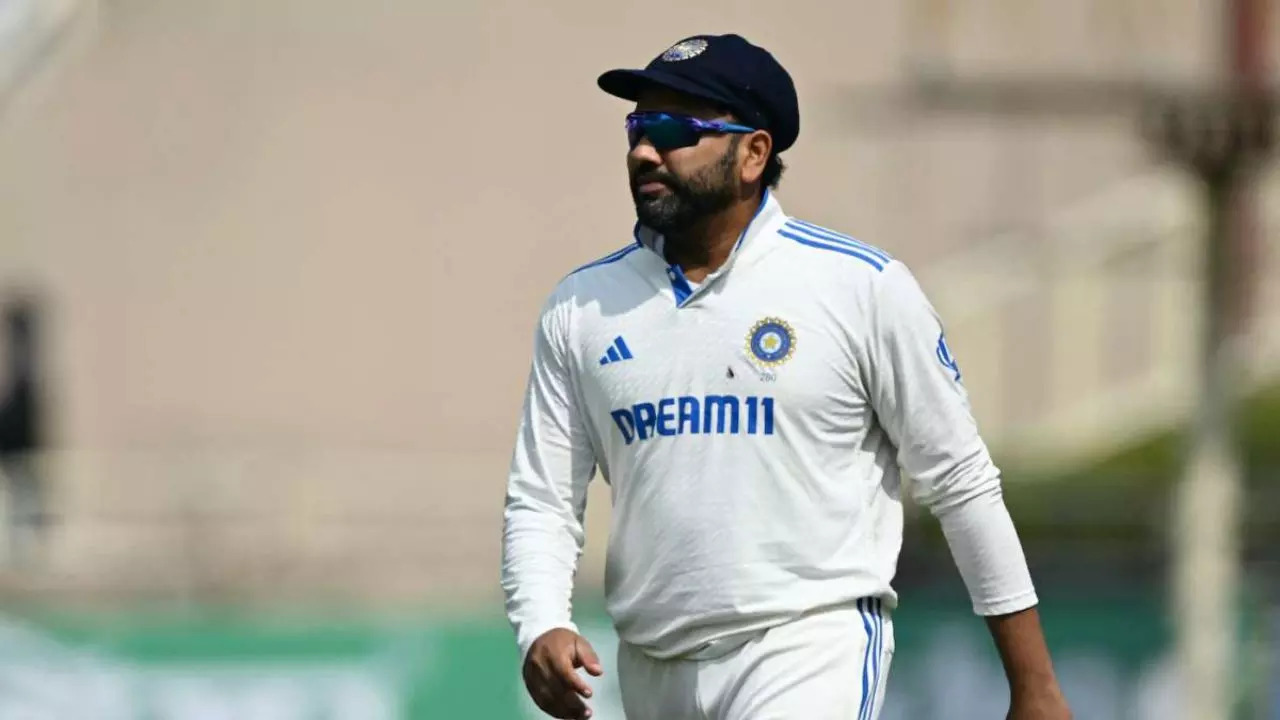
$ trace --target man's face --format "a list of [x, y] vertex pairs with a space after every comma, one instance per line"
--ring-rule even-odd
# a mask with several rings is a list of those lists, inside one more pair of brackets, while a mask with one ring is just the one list
[[[678, 233], [729, 207], [739, 195], [741, 186], [738, 149], [741, 136], [718, 133], [703, 134], [695, 145], [660, 151], [645, 137], [627, 155], [630, 186], [639, 221], [644, 225], [664, 234]], [[643, 92], [635, 110], [677, 113], [705, 119], [729, 119], [728, 115], [699, 100], [659, 88]]]

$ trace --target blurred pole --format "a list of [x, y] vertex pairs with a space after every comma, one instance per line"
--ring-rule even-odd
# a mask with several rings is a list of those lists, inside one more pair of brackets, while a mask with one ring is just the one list
[[1174, 564], [1178, 659], [1185, 696], [1185, 718], [1197, 720], [1227, 720], [1236, 706], [1241, 565], [1241, 501], [1244, 466], [1236, 427], [1237, 407], [1246, 367], [1245, 356], [1257, 243], [1250, 162], [1254, 137], [1255, 106], [1266, 107], [1261, 98], [1265, 77], [1265, 0], [1228, 0], [1226, 17], [1230, 99], [1217, 108], [1198, 107], [1177, 123], [1189, 137], [1175, 139], [1183, 156], [1189, 157], [1205, 185], [1207, 219], [1199, 406], [1185, 476], [1176, 497]]
[[[1262, 245], [1260, 231], [1256, 183], [1242, 182], [1227, 200], [1231, 225], [1225, 238], [1231, 253], [1231, 281], [1235, 288], [1228, 300], [1229, 333], [1243, 340], [1247, 336], [1253, 313], [1257, 271], [1260, 265]], [[1227, 39], [1231, 82], [1236, 91], [1257, 103], [1267, 92], [1268, 76], [1269, 0], [1229, 0], [1227, 24]]]
[[1238, 388], [1236, 379], [1241, 367], [1235, 342], [1229, 331], [1230, 261], [1231, 212], [1238, 189], [1236, 182], [1225, 178], [1211, 180], [1208, 187], [1208, 227], [1205, 288], [1199, 404], [1186, 472], [1176, 497], [1174, 563], [1178, 653], [1187, 720], [1226, 720], [1234, 703], [1233, 681], [1235, 673], [1239, 570], [1239, 519], [1241, 463], [1237, 452], [1233, 413]]

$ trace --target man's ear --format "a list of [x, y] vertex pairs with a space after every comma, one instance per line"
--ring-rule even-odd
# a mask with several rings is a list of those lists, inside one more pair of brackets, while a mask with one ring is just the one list
[[744, 184], [751, 184], [760, 180], [772, 151], [772, 139], [768, 132], [762, 131], [757, 131], [745, 135], [739, 146], [741, 178]]

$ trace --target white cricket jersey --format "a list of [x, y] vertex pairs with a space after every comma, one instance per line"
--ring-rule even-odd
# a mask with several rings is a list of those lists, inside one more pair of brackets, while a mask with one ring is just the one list
[[[660, 252], [661, 237], [638, 227], [634, 243], [565, 277], [551, 296], [538, 323], [528, 390], [509, 477], [504, 530], [503, 587], [522, 654], [547, 629], [573, 626], [569, 618], [572, 578], [581, 549], [586, 488], [596, 469], [610, 485], [613, 505], [605, 579], [606, 604], [622, 640], [655, 657], [709, 657], [739, 644], [754, 633], [817, 609], [851, 605], [863, 597], [881, 597], [891, 608], [897, 597], [891, 585], [902, 540], [901, 465], [916, 498], [939, 515], [978, 613], [993, 614], [1023, 609], [1037, 602], [1019, 545], [1000, 496], [998, 473], [979, 434], [939, 319], [905, 265], [884, 252], [849, 237], [788, 217], [768, 193], [727, 263], [694, 290]], [[983, 509], [949, 524], [946, 515], [963, 506]]]

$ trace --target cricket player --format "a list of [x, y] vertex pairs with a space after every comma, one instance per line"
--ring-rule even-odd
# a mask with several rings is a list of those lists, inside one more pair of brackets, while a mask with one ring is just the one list
[[938, 518], [978, 615], [985, 616], [1009, 679], [1013, 720], [1065, 720], [1070, 714], [1054, 674], [1036, 611], [1037, 598], [1013, 523], [1001, 497], [1000, 475], [980, 437], [942, 324], [909, 270], [884, 250], [787, 214], [772, 192], [784, 168], [779, 156], [797, 140], [800, 124], [794, 82], [772, 54], [736, 35], [689, 37], [664, 51], [643, 69], [607, 71], [597, 82], [605, 92], [636, 103], [625, 122], [630, 186], [638, 218], [628, 245], [565, 276], [549, 297], [536, 328], [531, 373], [510, 471], [504, 518], [502, 582], [528, 690], [539, 707], [556, 718], [589, 718], [591, 690], [580, 670], [598, 677], [605, 667], [571, 620], [570, 597], [581, 548], [587, 485], [597, 470], [610, 487], [613, 509], [605, 581], [607, 608], [620, 638], [617, 668], [624, 709], [629, 720], [874, 720], [880, 712], [894, 648], [892, 583], [902, 540], [904, 486]]

